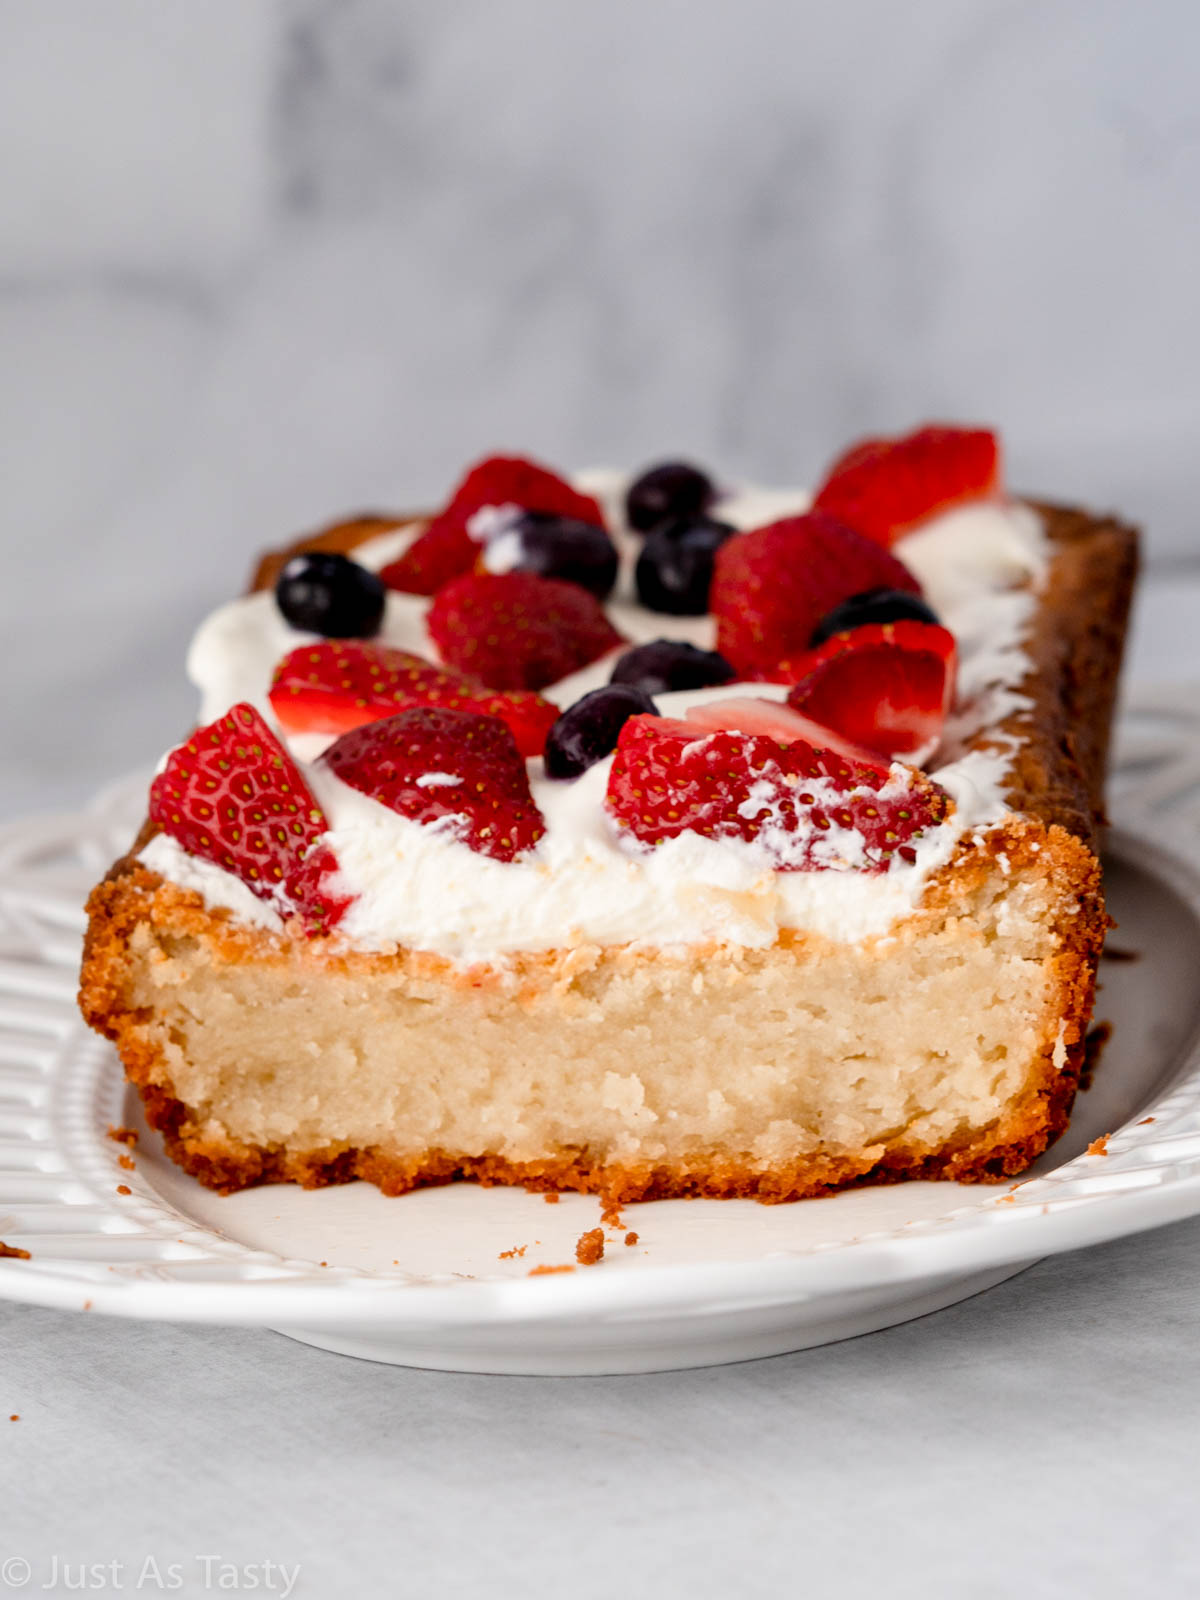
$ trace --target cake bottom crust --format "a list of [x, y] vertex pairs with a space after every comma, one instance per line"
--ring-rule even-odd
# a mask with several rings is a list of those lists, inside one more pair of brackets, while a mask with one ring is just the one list
[[684, 1196], [790, 1201], [852, 1185], [914, 1178], [996, 1182], [1024, 1170], [1066, 1126], [1079, 1079], [1105, 918], [1095, 855], [1065, 831], [1018, 820], [968, 851], [911, 919], [871, 950], [795, 935], [769, 950], [669, 953], [589, 948], [532, 955], [505, 969], [462, 969], [410, 950], [377, 957], [246, 930], [127, 858], [94, 893], [80, 1004], [91, 1024], [113, 1039], [172, 1160], [222, 1193], [281, 1180], [312, 1187], [364, 1179], [390, 1195], [455, 1180], [596, 1193], [616, 1203]]
[[517, 1186], [534, 1193], [573, 1191], [598, 1195], [610, 1202], [624, 1204], [672, 1198], [752, 1199], [769, 1205], [826, 1195], [849, 1187], [917, 1180], [999, 1183], [1024, 1171], [1066, 1127], [1078, 1082], [1060, 1073], [1057, 1092], [1036, 1097], [1025, 1113], [1006, 1122], [1002, 1136], [992, 1129], [958, 1148], [923, 1151], [896, 1146], [881, 1154], [878, 1145], [844, 1155], [810, 1155], [763, 1170], [718, 1159], [627, 1167], [589, 1160], [585, 1153], [518, 1163], [494, 1154], [474, 1156], [431, 1150], [402, 1158], [372, 1149], [294, 1150], [251, 1146], [179, 1131], [188, 1114], [183, 1104], [149, 1085], [141, 1090], [148, 1123], [162, 1133], [170, 1159], [206, 1186], [224, 1195], [265, 1183], [292, 1182], [310, 1190], [362, 1179], [390, 1197], [466, 1179], [486, 1187]]

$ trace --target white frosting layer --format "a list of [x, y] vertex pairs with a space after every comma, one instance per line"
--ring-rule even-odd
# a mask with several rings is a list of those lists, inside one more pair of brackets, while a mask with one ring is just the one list
[[[949, 859], [963, 833], [995, 824], [1005, 812], [1001, 787], [1011, 755], [1007, 749], [960, 754], [965, 739], [1028, 703], [1015, 690], [1029, 665], [1022, 645], [1048, 558], [1041, 520], [1026, 507], [979, 504], [940, 515], [895, 548], [921, 582], [930, 603], [957, 637], [960, 654], [958, 707], [947, 730], [937, 777], [957, 803], [953, 818], [917, 842], [915, 863], [896, 860], [886, 872], [770, 870], [755, 846], [687, 834], [643, 853], [618, 836], [602, 805], [611, 757], [570, 784], [546, 779], [540, 759], [529, 762], [532, 791], [547, 824], [537, 849], [518, 862], [502, 863], [471, 850], [446, 827], [415, 824], [345, 785], [319, 764], [304, 771], [330, 823], [329, 839], [354, 902], [338, 932], [356, 947], [380, 952], [404, 944], [468, 963], [583, 943], [771, 945], [781, 929], [806, 930], [849, 941], [882, 934], [918, 903], [930, 875]], [[187, 666], [201, 693], [201, 720], [208, 722], [240, 700], [250, 700], [275, 725], [267, 696], [274, 666], [283, 655], [311, 637], [289, 627], [267, 591], [235, 601], [209, 616], [194, 639]], [[622, 634], [637, 642], [665, 636], [713, 647], [712, 618], [672, 618], [645, 611], [631, 602], [634, 542], [620, 527], [623, 476], [593, 472], [576, 481], [603, 502], [623, 557], [622, 576], [609, 611]], [[147, 866], [253, 925], [278, 929], [279, 915], [225, 871], [187, 853], [162, 833], [141, 852]], [[807, 507], [806, 494], [743, 491], [722, 499], [717, 514], [744, 530]], [[424, 627], [425, 598], [389, 593], [381, 641], [437, 659]], [[612, 656], [545, 691], [562, 707], [609, 680]], [[376, 569], [394, 558], [414, 534], [403, 529], [361, 546], [355, 557]], [[690, 704], [748, 692], [733, 686], [655, 698], [663, 714], [680, 715]], [[310, 764], [330, 740], [312, 734], [286, 740], [297, 759]], [[784, 686], [755, 685], [752, 693], [783, 699]]]

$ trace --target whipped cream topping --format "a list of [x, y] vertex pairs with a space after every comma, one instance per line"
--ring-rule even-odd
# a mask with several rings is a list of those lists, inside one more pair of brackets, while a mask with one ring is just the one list
[[[189, 652], [188, 670], [201, 695], [200, 721], [208, 723], [241, 699], [253, 703], [287, 743], [330, 822], [327, 839], [340, 864], [343, 890], [356, 898], [337, 931], [351, 946], [377, 952], [408, 945], [465, 964], [502, 961], [509, 954], [589, 944], [628, 944], [659, 947], [705, 943], [769, 946], [785, 928], [847, 941], [883, 936], [919, 903], [930, 876], [950, 859], [963, 835], [996, 825], [1006, 813], [1003, 786], [1016, 740], [1001, 737], [986, 751], [964, 750], [973, 734], [1030, 705], [1017, 688], [1029, 667], [1024, 642], [1049, 559], [1042, 519], [1027, 506], [978, 503], [939, 515], [896, 544], [895, 552], [917, 576], [930, 603], [959, 642], [959, 692], [934, 771], [955, 802], [953, 817], [915, 841], [916, 861], [894, 860], [887, 871], [773, 871], [756, 845], [687, 833], [645, 851], [621, 836], [603, 806], [611, 756], [571, 783], [547, 779], [540, 758], [528, 762], [531, 788], [547, 828], [535, 851], [512, 863], [500, 862], [469, 849], [450, 826], [416, 824], [341, 782], [316, 759], [331, 740], [327, 735], [283, 736], [267, 699], [274, 667], [283, 654], [314, 638], [288, 625], [269, 591], [232, 601], [202, 623]], [[716, 625], [711, 617], [671, 618], [636, 605], [631, 574], [639, 543], [621, 520], [625, 475], [596, 472], [578, 475], [576, 486], [600, 499], [621, 556], [621, 574], [608, 611], [618, 630], [634, 644], [668, 636], [713, 649]], [[233, 876], [159, 833], [141, 852], [146, 866], [249, 924], [278, 930], [281, 917]], [[714, 513], [743, 531], [808, 508], [807, 494], [744, 489], [721, 497]], [[437, 660], [437, 652], [424, 627], [427, 598], [390, 592], [378, 641]], [[542, 692], [563, 708], [608, 680], [618, 651]], [[409, 527], [360, 545], [354, 557], [376, 570], [395, 558], [419, 531]], [[690, 705], [747, 694], [745, 684], [654, 697], [664, 716], [682, 716]], [[752, 694], [782, 701], [786, 686], [755, 683]]]

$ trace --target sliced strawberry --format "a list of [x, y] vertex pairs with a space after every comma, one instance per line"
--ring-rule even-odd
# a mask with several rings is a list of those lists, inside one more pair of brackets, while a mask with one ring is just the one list
[[794, 664], [799, 679], [787, 698], [789, 706], [855, 742], [890, 758], [908, 759], [935, 746], [954, 695], [956, 652], [954, 635], [939, 625], [913, 621], [865, 625], [833, 636]]
[[424, 825], [450, 820], [447, 829], [477, 851], [508, 863], [535, 845], [545, 831], [543, 818], [531, 795], [525, 764], [508, 729], [497, 718], [435, 707], [415, 707], [345, 733], [321, 758], [338, 778], [401, 815]]
[[765, 735], [719, 730], [706, 733], [691, 721], [636, 715], [623, 726], [608, 783], [606, 803], [616, 822], [651, 847], [690, 830], [715, 839], [740, 839], [760, 845], [775, 870], [838, 870], [885, 871], [893, 859], [915, 860], [914, 842], [951, 813], [950, 797], [923, 774], [900, 766], [858, 763], [797, 738], [784, 743]]
[[692, 707], [685, 712], [685, 719], [709, 730], [715, 729], [766, 736], [785, 744], [801, 740], [819, 749], [829, 751], [848, 762], [866, 766], [886, 777], [891, 761], [881, 758], [878, 751], [859, 744], [786, 704], [755, 697], [735, 697]]
[[779, 664], [806, 651], [816, 624], [837, 605], [856, 594], [879, 587], [921, 593], [914, 574], [875, 542], [821, 511], [788, 518], [728, 540], [717, 551], [710, 604], [717, 621], [717, 649], [744, 678], [779, 679]]
[[593, 595], [575, 584], [518, 571], [500, 574], [470, 573], [453, 581], [437, 593], [426, 619], [428, 629], [446, 662], [496, 690], [540, 689], [584, 667], [624, 642]]
[[816, 497], [815, 506], [837, 517], [860, 532], [887, 546], [934, 514], [959, 504], [1000, 494], [1003, 482], [999, 436], [994, 431], [930, 424], [898, 439], [866, 439], [853, 447], [834, 463]]
[[537, 694], [521, 691], [503, 693], [487, 690], [455, 670], [435, 665], [418, 656], [372, 642], [332, 639], [293, 650], [277, 664], [269, 697], [282, 726], [289, 732], [341, 733], [415, 705], [433, 705], [497, 717], [508, 725], [523, 756], [541, 755], [549, 729], [560, 710]]
[[219, 865], [242, 880], [253, 893], [275, 905], [284, 915], [300, 915], [310, 936], [326, 932], [338, 922], [351, 902], [329, 887], [339, 867], [331, 849], [322, 840], [328, 822], [290, 757], [251, 705], [239, 702], [222, 718], [198, 730], [169, 756], [164, 770], [151, 782], [149, 817], [188, 852]]
[[454, 578], [472, 569], [480, 553], [480, 540], [471, 533], [470, 521], [482, 508], [511, 506], [524, 510], [570, 517], [603, 526], [603, 515], [596, 500], [580, 493], [562, 478], [533, 461], [518, 457], [492, 456], [476, 464], [462, 480], [446, 506], [399, 558], [382, 569], [379, 577], [393, 590], [430, 595]]

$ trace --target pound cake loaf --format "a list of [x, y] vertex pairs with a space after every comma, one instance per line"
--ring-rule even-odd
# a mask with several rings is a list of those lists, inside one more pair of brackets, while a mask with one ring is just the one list
[[997, 1179], [1022, 1171], [1066, 1125], [1078, 1082], [1106, 919], [1098, 854], [1107, 741], [1136, 557], [1136, 533], [1113, 518], [1011, 497], [992, 431], [931, 425], [901, 438], [862, 441], [833, 465], [816, 495], [724, 487], [688, 463], [565, 479], [521, 457], [481, 461], [433, 517], [362, 516], [262, 558], [249, 593], [208, 617], [192, 644], [188, 669], [201, 694], [200, 727], [159, 765], [142, 834], [92, 893], [79, 1003], [88, 1022], [112, 1040], [173, 1160], [223, 1192], [270, 1180], [318, 1185], [364, 1178], [390, 1194], [456, 1178], [598, 1192], [619, 1201], [686, 1195], [792, 1200], [857, 1182], [912, 1178]]

